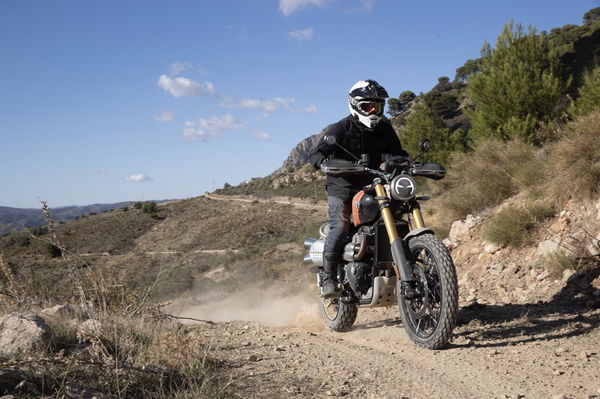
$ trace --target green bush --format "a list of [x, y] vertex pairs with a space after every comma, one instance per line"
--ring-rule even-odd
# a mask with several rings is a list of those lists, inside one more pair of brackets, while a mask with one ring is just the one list
[[549, 203], [543, 202], [528, 203], [523, 207], [517, 207], [513, 205], [506, 206], [485, 223], [482, 235], [487, 241], [501, 245], [507, 245], [513, 247], [517, 247], [521, 245], [530, 243], [532, 240], [530, 236], [532, 230], [538, 223], [546, 219], [554, 213], [552, 207]]
[[47, 243], [45, 248], [46, 252], [46, 255], [51, 258], [56, 258], [61, 256], [62, 252], [60, 248], [53, 244], [49, 243]]
[[592, 111], [600, 109], [600, 67], [598, 67], [584, 77], [584, 85], [579, 89], [578, 94], [579, 95], [574, 108], [570, 110], [573, 114], [586, 115], [592, 112]]
[[145, 202], [142, 207], [142, 210], [144, 213], [151, 214], [151, 215], [156, 213], [157, 211], [157, 205], [155, 202], [149, 201], [150, 202]]

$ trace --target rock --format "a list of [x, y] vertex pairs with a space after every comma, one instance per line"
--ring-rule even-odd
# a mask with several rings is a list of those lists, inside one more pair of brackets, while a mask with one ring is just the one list
[[576, 275], [576, 271], [572, 269], [565, 269], [563, 272], [562, 282], [567, 282], [572, 281], [573, 276]]
[[555, 395], [551, 398], [556, 399], [570, 399], [564, 394], [557, 394], [559, 395]]
[[497, 252], [498, 250], [502, 249], [502, 246], [494, 243], [489, 242], [485, 242], [484, 245], [484, 251], [488, 253], [493, 254]]
[[555, 252], [560, 249], [560, 245], [555, 240], [551, 239], [547, 240], [546, 240], [539, 243], [536, 250], [536, 255], [540, 257], [549, 255], [554, 252]]
[[73, 382], [68, 382], [64, 385], [66, 385], [66, 393], [67, 397], [75, 399], [102, 399], [106, 397], [103, 393], [82, 386]]
[[536, 279], [539, 281], [541, 281], [547, 278], [550, 274], [551, 273], [547, 270], [544, 270], [543, 272], [536, 276]]
[[102, 329], [102, 324], [100, 321], [93, 319], [88, 319], [80, 324], [77, 329], [79, 335], [84, 336], [97, 336], [101, 333]]
[[600, 254], [600, 248], [597, 241], [595, 241], [586, 247], [586, 249], [591, 256], [596, 256]]
[[476, 301], [477, 297], [475, 294], [469, 294], [471, 295], [467, 296], [465, 300], [467, 303], [474, 302]]
[[450, 232], [448, 237], [452, 243], [456, 243], [467, 237], [470, 229], [477, 225], [481, 221], [481, 217], [475, 217], [472, 215], [468, 215], [464, 221], [457, 221], [453, 222]]
[[56, 305], [50, 308], [46, 308], [41, 311], [45, 316], [56, 317], [74, 317], [76, 313], [74, 309], [67, 305]]
[[5, 353], [28, 352], [34, 350], [45, 349], [49, 346], [53, 336], [50, 328], [42, 318], [32, 313], [12, 313], [0, 317], [0, 352]]
[[0, 369], [0, 392], [4, 392], [13, 390], [17, 388], [22, 382], [26, 380], [26, 375], [22, 372], [18, 370], [8, 369]]

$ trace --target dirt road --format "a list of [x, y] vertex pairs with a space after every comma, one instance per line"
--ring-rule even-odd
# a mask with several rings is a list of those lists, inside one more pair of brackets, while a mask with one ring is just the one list
[[405, 334], [395, 308], [361, 309], [353, 331], [345, 333], [335, 333], [325, 329], [315, 315], [303, 315], [297, 322], [285, 327], [272, 327], [256, 322], [238, 321], [189, 327], [204, 338], [218, 357], [224, 360], [235, 384], [242, 388], [240, 395], [247, 398], [312, 397], [344, 396], [355, 398], [600, 398], [600, 310], [577, 314], [553, 305], [479, 306], [461, 309], [459, 327], [451, 344], [446, 350], [430, 351], [416, 347]]

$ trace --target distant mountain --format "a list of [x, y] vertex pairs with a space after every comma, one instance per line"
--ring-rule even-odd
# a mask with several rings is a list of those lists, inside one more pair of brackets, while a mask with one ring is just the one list
[[[47, 224], [41, 209], [29, 208], [16, 208], [0, 206], [0, 234], [5, 234], [15, 230], [21, 230], [27, 227], [39, 227]], [[72, 206], [53, 208], [50, 209], [51, 216], [57, 221], [73, 220], [79, 217], [93, 213], [100, 213], [112, 209], [125, 207], [130, 205], [133, 201], [122, 202], [106, 204], [95, 204], [83, 206]]]

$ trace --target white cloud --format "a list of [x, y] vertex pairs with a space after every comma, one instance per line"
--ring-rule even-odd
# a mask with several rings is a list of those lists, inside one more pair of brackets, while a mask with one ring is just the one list
[[291, 38], [300, 42], [304, 41], [308, 41], [312, 39], [314, 32], [315, 31], [311, 28], [307, 28], [307, 29], [298, 30], [287, 32], [287, 36], [291, 37]]
[[261, 110], [263, 118], [264, 117], [268, 116], [279, 108], [283, 108], [291, 112], [317, 112], [317, 107], [313, 105], [310, 105], [304, 108], [296, 108], [294, 105], [296, 100], [293, 98], [284, 98], [278, 97], [273, 100], [251, 99], [244, 99], [238, 102], [228, 99], [227, 99], [219, 105], [226, 108], [239, 108]]
[[190, 62], [176, 61], [170, 67], [170, 73], [169, 71], [170, 76], [174, 76], [178, 75], [183, 72], [192, 68], [192, 64]]
[[233, 38], [238, 41], [241, 42], [246, 42], [249, 40], [249, 36], [247, 27], [242, 25], [228, 25], [225, 27], [227, 32], [227, 36]]
[[177, 61], [170, 65], [169, 76], [176, 76], [180, 74], [185, 71], [192, 70], [198, 73], [206, 74], [206, 70], [202, 67], [198, 65], [193, 65], [192, 63], [185, 61]]
[[168, 122], [172, 121], [174, 116], [174, 112], [172, 111], [162, 111], [161, 113], [153, 116], [153, 119], [160, 122]]
[[259, 139], [261, 141], [270, 141], [271, 139], [270, 135], [264, 131], [256, 130], [254, 132], [253, 130], [253, 135]]
[[310, 6], [314, 6], [323, 7], [337, 0], [279, 0], [279, 9], [284, 15], [288, 16], [300, 9], [306, 8]]
[[300, 113], [312, 113], [317, 111], [317, 107], [314, 105], [308, 105], [307, 107], [303, 108], [297, 108], [294, 106], [296, 100], [293, 98], [281, 98], [279, 97], [274, 100], [287, 110], [291, 112]]
[[361, 0], [362, 5], [364, 10], [369, 11], [371, 11], [375, 3], [375, 0]]
[[143, 174], [135, 174], [130, 176], [126, 178], [126, 180], [135, 182], [152, 181], [153, 179], [149, 176], [146, 175], [142, 173]]
[[158, 86], [162, 88], [173, 96], [176, 97], [205, 96], [214, 96], [215, 94], [214, 85], [210, 82], [204, 81], [206, 82], [199, 83], [193, 80], [183, 77], [172, 78], [166, 75], [160, 75], [158, 82]]
[[230, 114], [227, 114], [217, 118], [216, 116], [209, 120], [202, 118], [200, 118], [195, 121], [187, 121], [184, 123], [183, 136], [184, 139], [201, 141], [205, 141], [209, 138], [218, 136], [222, 131], [233, 130], [242, 127], [243, 123]]

